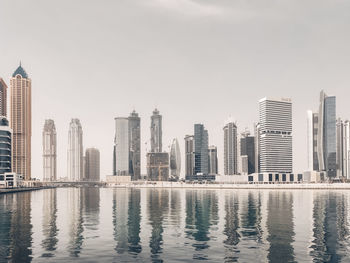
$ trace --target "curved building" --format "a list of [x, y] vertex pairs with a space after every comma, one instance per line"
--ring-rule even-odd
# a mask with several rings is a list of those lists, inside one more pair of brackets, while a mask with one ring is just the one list
[[178, 180], [180, 176], [181, 168], [181, 157], [179, 145], [178, 140], [175, 138], [172, 143], [171, 147], [170, 156], [170, 163], [171, 175], [171, 179], [176, 180]]
[[0, 117], [0, 175], [3, 175], [4, 173], [11, 172], [11, 136], [12, 132], [10, 128], [9, 129], [9, 124], [8, 120], [4, 116]]

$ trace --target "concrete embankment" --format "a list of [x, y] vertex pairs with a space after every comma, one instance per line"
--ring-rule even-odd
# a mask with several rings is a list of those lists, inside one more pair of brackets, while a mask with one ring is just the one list
[[51, 188], [55, 188], [53, 187], [25, 187], [23, 188], [12, 188], [0, 189], [0, 194], [13, 193], [21, 192], [32, 191], [46, 189]]
[[193, 189], [277, 189], [313, 189], [336, 190], [350, 190], [350, 183], [306, 183], [284, 184], [241, 184], [243, 183], [235, 184], [222, 184], [218, 183], [212, 184], [185, 183], [177, 182], [156, 182], [152, 183], [130, 183], [110, 185], [106, 187], [121, 188], [170, 188]]

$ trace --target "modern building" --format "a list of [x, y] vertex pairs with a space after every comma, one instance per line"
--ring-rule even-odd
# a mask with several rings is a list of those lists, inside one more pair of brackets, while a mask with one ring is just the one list
[[83, 171], [83, 132], [81, 124], [79, 119], [72, 119], [70, 123], [68, 135], [68, 147], [67, 162], [68, 168], [67, 175], [69, 181], [82, 181], [84, 176]]
[[170, 179], [174, 181], [178, 181], [180, 177], [181, 169], [181, 157], [179, 144], [177, 138], [173, 139], [171, 146], [170, 155], [170, 171], [171, 177]]
[[255, 173], [259, 173], [260, 171], [260, 157], [259, 153], [260, 153], [259, 134], [260, 130], [260, 125], [259, 123], [255, 123], [254, 126], [254, 133], [255, 141], [254, 139], [255, 149]]
[[98, 149], [94, 148], [87, 148], [85, 152], [85, 175], [84, 177], [85, 181], [91, 181], [96, 182], [100, 181], [100, 153]]
[[223, 129], [224, 131], [224, 174], [227, 175], [233, 175], [238, 173], [238, 158], [237, 131], [237, 127], [236, 123], [232, 122], [230, 122], [225, 125]]
[[147, 153], [147, 177], [149, 181], [168, 181], [169, 177], [169, 154], [166, 152], [149, 152], [151, 153]]
[[1, 77], [0, 80], [0, 116], [4, 116], [7, 117], [7, 86], [5, 82]]
[[[242, 167], [242, 172], [243, 172], [243, 160], [247, 162], [244, 165], [247, 165], [247, 171], [244, 171], [248, 174], [250, 174], [255, 173], [256, 169], [255, 165], [255, 138], [254, 136], [250, 136], [250, 132], [245, 132], [241, 134], [240, 145], [240, 151]], [[242, 157], [246, 155], [246, 160]]]
[[293, 169], [293, 157], [292, 134], [292, 104], [291, 99], [274, 99], [264, 98], [259, 101], [259, 122], [260, 126], [259, 131], [259, 139], [260, 173], [292, 173]]
[[209, 174], [217, 175], [218, 173], [218, 160], [217, 151], [217, 147], [212, 145], [208, 147], [208, 162], [209, 166], [208, 168]]
[[192, 176], [195, 174], [194, 168], [195, 162], [194, 163], [195, 158], [194, 145], [194, 136], [192, 135], [186, 135], [184, 139], [185, 141], [185, 177]]
[[128, 118], [120, 117], [116, 118], [115, 117], [115, 122], [116, 128], [115, 132], [114, 159], [115, 160], [113, 169], [114, 171], [114, 175], [121, 176], [129, 176], [129, 164], [130, 166], [129, 159], [129, 123]]
[[9, 123], [6, 117], [2, 116], [1, 118], [0, 116], [0, 175], [4, 175], [6, 173], [10, 173], [12, 170], [12, 158], [11, 154], [12, 150], [11, 146], [12, 144], [12, 131], [9, 127]]
[[151, 117], [151, 125], [150, 130], [151, 128], [151, 152], [162, 152], [162, 117], [157, 109], [156, 108], [153, 112], [153, 114]]
[[343, 155], [342, 153], [343, 161], [343, 175], [346, 179], [350, 179], [350, 122], [349, 120], [345, 120], [343, 124]]
[[56, 181], [57, 179], [57, 138], [55, 126], [54, 121], [50, 119], [46, 119], [45, 122], [42, 135], [43, 137], [43, 181]]
[[195, 159], [194, 162], [195, 164], [194, 169], [195, 175], [198, 174], [208, 175], [209, 173], [208, 150], [208, 131], [205, 129], [203, 124], [195, 124], [194, 127], [194, 155]]
[[140, 156], [141, 146], [141, 133], [140, 118], [138, 114], [134, 110], [130, 115], [128, 118], [129, 140], [129, 173], [131, 177], [132, 180], [137, 180], [141, 178], [141, 160]]
[[13, 132], [12, 147], [12, 162], [13, 172], [14, 172], [23, 176], [24, 180], [31, 180], [31, 132], [32, 134], [31, 125], [31, 80], [20, 64], [19, 66], [13, 74], [10, 83], [10, 127]]
[[307, 113], [308, 118], [307, 127], [308, 136], [307, 137], [308, 151], [307, 149], [308, 161], [308, 170], [311, 171], [318, 171], [319, 167], [318, 158], [317, 146], [318, 128], [318, 113], [313, 113], [310, 109]]
[[344, 127], [343, 122], [341, 118], [338, 118], [336, 121], [336, 165], [337, 171], [336, 169], [337, 177], [338, 178], [342, 178], [344, 174], [343, 171], [343, 154], [344, 148], [343, 150], [344, 142], [344, 135], [343, 137]]
[[249, 170], [248, 167], [248, 156], [246, 155], [242, 155], [240, 156], [241, 162], [241, 166], [242, 166], [241, 170], [241, 174], [244, 175], [248, 175]]

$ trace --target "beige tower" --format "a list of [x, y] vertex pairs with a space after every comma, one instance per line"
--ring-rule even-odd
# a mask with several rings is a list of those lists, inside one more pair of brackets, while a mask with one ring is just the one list
[[1, 77], [0, 80], [0, 116], [4, 116], [7, 117], [7, 86], [3, 79]]
[[31, 79], [29, 79], [27, 74], [20, 64], [19, 66], [13, 74], [10, 83], [10, 126], [13, 131], [13, 143], [12, 145], [13, 149], [12, 153], [13, 157], [13, 164], [12, 166], [13, 172], [23, 175], [25, 180], [31, 180]]

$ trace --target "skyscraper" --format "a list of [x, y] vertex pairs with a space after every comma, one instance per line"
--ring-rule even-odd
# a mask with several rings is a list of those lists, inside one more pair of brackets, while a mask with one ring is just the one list
[[57, 177], [57, 139], [55, 125], [53, 120], [49, 119], [48, 118], [45, 122], [42, 135], [43, 137], [43, 181], [56, 181]]
[[203, 124], [195, 124], [194, 127], [194, 154], [195, 160], [194, 162], [195, 166], [194, 168], [195, 174], [200, 174], [207, 175], [209, 174], [208, 153], [208, 131], [205, 129]]
[[264, 98], [259, 101], [259, 119], [260, 127], [259, 131], [260, 163], [260, 172], [265, 173], [292, 173], [293, 169], [292, 142], [292, 104], [291, 99], [272, 99]]
[[67, 160], [68, 168], [67, 175], [69, 181], [79, 181], [83, 180], [83, 175], [84, 177], [83, 170], [83, 133], [81, 124], [79, 119], [72, 119], [70, 123], [69, 131], [68, 136], [68, 149]]
[[162, 117], [157, 109], [156, 108], [153, 112], [153, 114], [151, 117], [151, 152], [162, 152]]
[[237, 140], [237, 127], [235, 123], [234, 122], [230, 122], [225, 125], [223, 129], [224, 131], [224, 174], [227, 175], [232, 175], [237, 174], [238, 170], [237, 153], [238, 153]]
[[245, 165], [246, 171], [247, 174], [251, 174], [255, 172], [255, 138], [254, 136], [250, 136], [250, 132], [245, 132], [241, 134], [240, 145], [240, 155], [242, 156], [246, 156], [245, 158], [241, 158], [242, 162], [242, 168], [243, 170], [243, 160], [247, 162], [244, 165]]
[[336, 177], [336, 113], [336, 100], [335, 96], [327, 96], [322, 89], [320, 96], [320, 102], [318, 116], [318, 123], [317, 146], [317, 151], [319, 167], [318, 171], [325, 171], [328, 177], [332, 178]]
[[100, 153], [98, 149], [94, 148], [87, 148], [85, 152], [85, 180], [87, 181], [91, 181], [96, 182], [100, 181]]
[[337, 176], [338, 178], [343, 177], [343, 151], [344, 135], [343, 137], [344, 127], [343, 122], [340, 117], [336, 121], [336, 166], [337, 172], [336, 170]]
[[114, 159], [115, 159], [114, 167], [115, 175], [129, 176], [129, 123], [128, 118], [120, 117], [116, 118], [115, 119], [115, 123], [116, 127], [115, 134], [115, 155]]
[[1, 77], [0, 80], [0, 116], [4, 116], [7, 117], [7, 86], [3, 79]]
[[11, 142], [12, 136], [12, 132], [10, 128], [9, 127], [9, 123], [6, 117], [0, 117], [0, 143], [1, 147], [0, 156], [0, 176], [4, 174], [12, 171], [11, 152], [11, 147], [12, 143]]
[[186, 177], [195, 175], [194, 168], [194, 155], [195, 157], [194, 148], [194, 136], [192, 135], [186, 135], [184, 139], [185, 139], [185, 175]]
[[343, 155], [342, 153], [343, 161], [343, 175], [346, 179], [350, 179], [350, 121], [346, 120], [343, 124]]
[[218, 173], [218, 162], [217, 151], [217, 147], [213, 145], [208, 147], [208, 163], [209, 165], [208, 170], [209, 174], [217, 175]]
[[31, 180], [31, 80], [20, 64], [19, 66], [13, 74], [10, 83], [10, 122], [10, 126], [13, 132], [13, 150], [12, 155], [13, 167], [13, 171], [23, 176], [25, 180]]
[[181, 170], [181, 157], [179, 144], [177, 139], [175, 138], [172, 143], [170, 153], [170, 165], [171, 175], [171, 179], [176, 181], [179, 179]]
[[318, 113], [314, 113], [311, 111], [307, 111], [308, 117], [308, 121], [307, 125], [308, 133], [307, 139], [308, 149], [307, 153], [308, 155], [308, 170], [311, 171], [318, 171], [319, 167], [318, 160], [317, 143], [318, 127]]
[[140, 156], [141, 144], [141, 139], [140, 118], [137, 113], [133, 111], [128, 118], [129, 130], [129, 170], [131, 177], [132, 180], [136, 180], [140, 179], [141, 175], [141, 160]]

